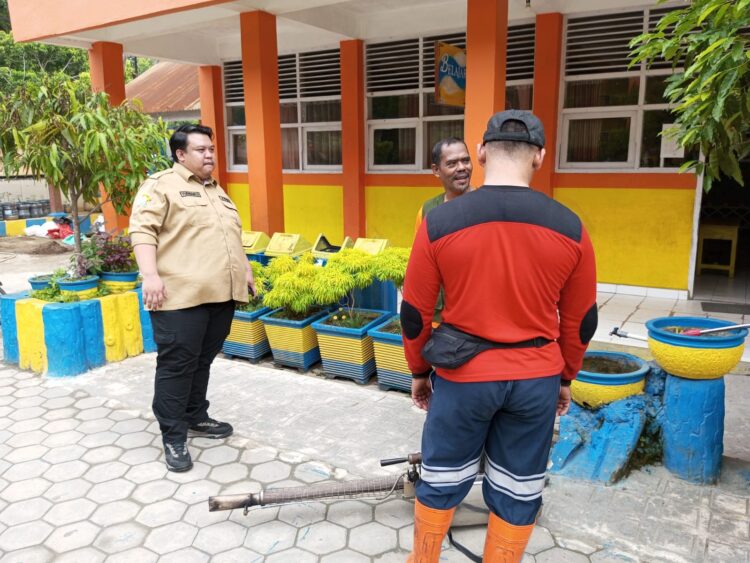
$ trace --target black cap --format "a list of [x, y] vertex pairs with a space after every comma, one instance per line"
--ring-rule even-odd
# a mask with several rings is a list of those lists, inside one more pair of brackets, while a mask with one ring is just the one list
[[[493, 115], [488, 122], [483, 138], [484, 143], [495, 141], [508, 141], [525, 142], [543, 148], [545, 144], [545, 137], [543, 125], [539, 119], [532, 113], [528, 111], [516, 110], [506, 110]], [[503, 125], [510, 121], [515, 121], [519, 122], [525, 126], [526, 131], [502, 131]]]

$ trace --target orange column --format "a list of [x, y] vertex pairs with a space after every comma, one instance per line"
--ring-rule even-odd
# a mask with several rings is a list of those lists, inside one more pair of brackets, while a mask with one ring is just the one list
[[257, 11], [240, 13], [241, 44], [243, 67], [248, 159], [248, 176], [251, 206], [251, 225], [253, 230], [265, 232], [270, 235], [275, 232], [283, 232], [284, 224], [280, 111], [278, 92], [278, 77], [276, 17], [266, 12]]
[[563, 16], [559, 13], [537, 14], [536, 21], [533, 99], [533, 111], [542, 121], [545, 129], [546, 145], [546, 156], [542, 167], [535, 175], [532, 183], [533, 187], [551, 196], [553, 195], [553, 184], [556, 159], [560, 79], [562, 54]]
[[[467, 75], [464, 137], [476, 163], [476, 147], [481, 141], [488, 120], [495, 112], [503, 110], [505, 106], [505, 87], [508, 17], [508, 0], [467, 0], [468, 5], [467, 26]], [[475, 187], [482, 184], [484, 176], [482, 167], [475, 166], [472, 182]]]
[[[109, 96], [109, 100], [112, 105], [118, 105], [125, 100], [125, 86], [123, 56], [123, 48], [121, 44], [106, 42], [94, 42], [89, 51], [90, 72], [92, 88], [95, 92], [106, 92]], [[107, 203], [102, 205], [106, 229], [110, 231], [114, 230], [119, 231], [128, 227], [129, 223], [129, 216], [118, 216], [111, 204]], [[101, 197], [106, 200], [107, 196], [102, 188]]]
[[223, 188], [227, 188], [227, 161], [226, 156], [225, 133], [224, 105], [222, 87], [222, 72], [220, 66], [200, 66], [198, 71], [201, 117], [201, 123], [214, 131], [214, 137], [216, 166], [214, 176]]
[[342, 134], [343, 205], [344, 211], [344, 234], [353, 238], [366, 237], [365, 186], [365, 117], [364, 68], [364, 49], [362, 40], [347, 40], [340, 43]]

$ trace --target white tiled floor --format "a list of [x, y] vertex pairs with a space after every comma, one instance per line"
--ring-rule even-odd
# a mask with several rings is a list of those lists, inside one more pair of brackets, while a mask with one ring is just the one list
[[[599, 319], [598, 327], [590, 347], [595, 348], [597, 342], [620, 344], [644, 348], [648, 346], [646, 342], [630, 339], [626, 339], [610, 336], [609, 332], [616, 326], [627, 332], [639, 335], [647, 336], [645, 322], [651, 319], [668, 316], [690, 316], [720, 318], [737, 323], [750, 323], [750, 315], [723, 313], [704, 313], [699, 300], [685, 300], [667, 299], [655, 297], [643, 297], [599, 292], [597, 296]], [[746, 340], [746, 348], [741, 361], [750, 362], [750, 348]]]
[[729, 278], [727, 273], [708, 270], [695, 278], [694, 296], [696, 300], [715, 301], [739, 303], [750, 303], [750, 269], [738, 269], [735, 274], [735, 278]]

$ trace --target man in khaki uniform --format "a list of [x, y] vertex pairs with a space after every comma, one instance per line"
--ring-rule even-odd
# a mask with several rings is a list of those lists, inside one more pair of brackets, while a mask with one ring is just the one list
[[211, 364], [229, 333], [236, 302], [247, 303], [249, 291], [254, 294], [255, 290], [252, 273], [242, 247], [240, 218], [236, 206], [212, 177], [215, 148], [210, 127], [183, 124], [169, 139], [174, 164], [171, 169], [154, 174], [143, 183], [134, 201], [130, 223], [130, 234], [143, 281], [142, 291], [145, 308], [150, 312], [157, 352], [153, 410], [161, 429], [167, 466], [170, 471], [188, 471], [193, 465], [187, 446], [187, 434], [211, 438], [225, 438], [233, 433], [232, 425], [209, 418], [206, 394]]

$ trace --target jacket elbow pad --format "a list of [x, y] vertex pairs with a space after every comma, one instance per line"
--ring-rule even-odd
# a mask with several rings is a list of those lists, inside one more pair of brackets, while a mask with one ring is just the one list
[[418, 310], [412, 305], [406, 301], [402, 301], [400, 316], [403, 334], [407, 339], [412, 340], [418, 337], [423, 328], [423, 324], [422, 317]]
[[598, 325], [598, 308], [596, 303], [594, 303], [582, 320], [579, 330], [580, 339], [582, 344], [588, 344], [593, 337], [594, 334]]

